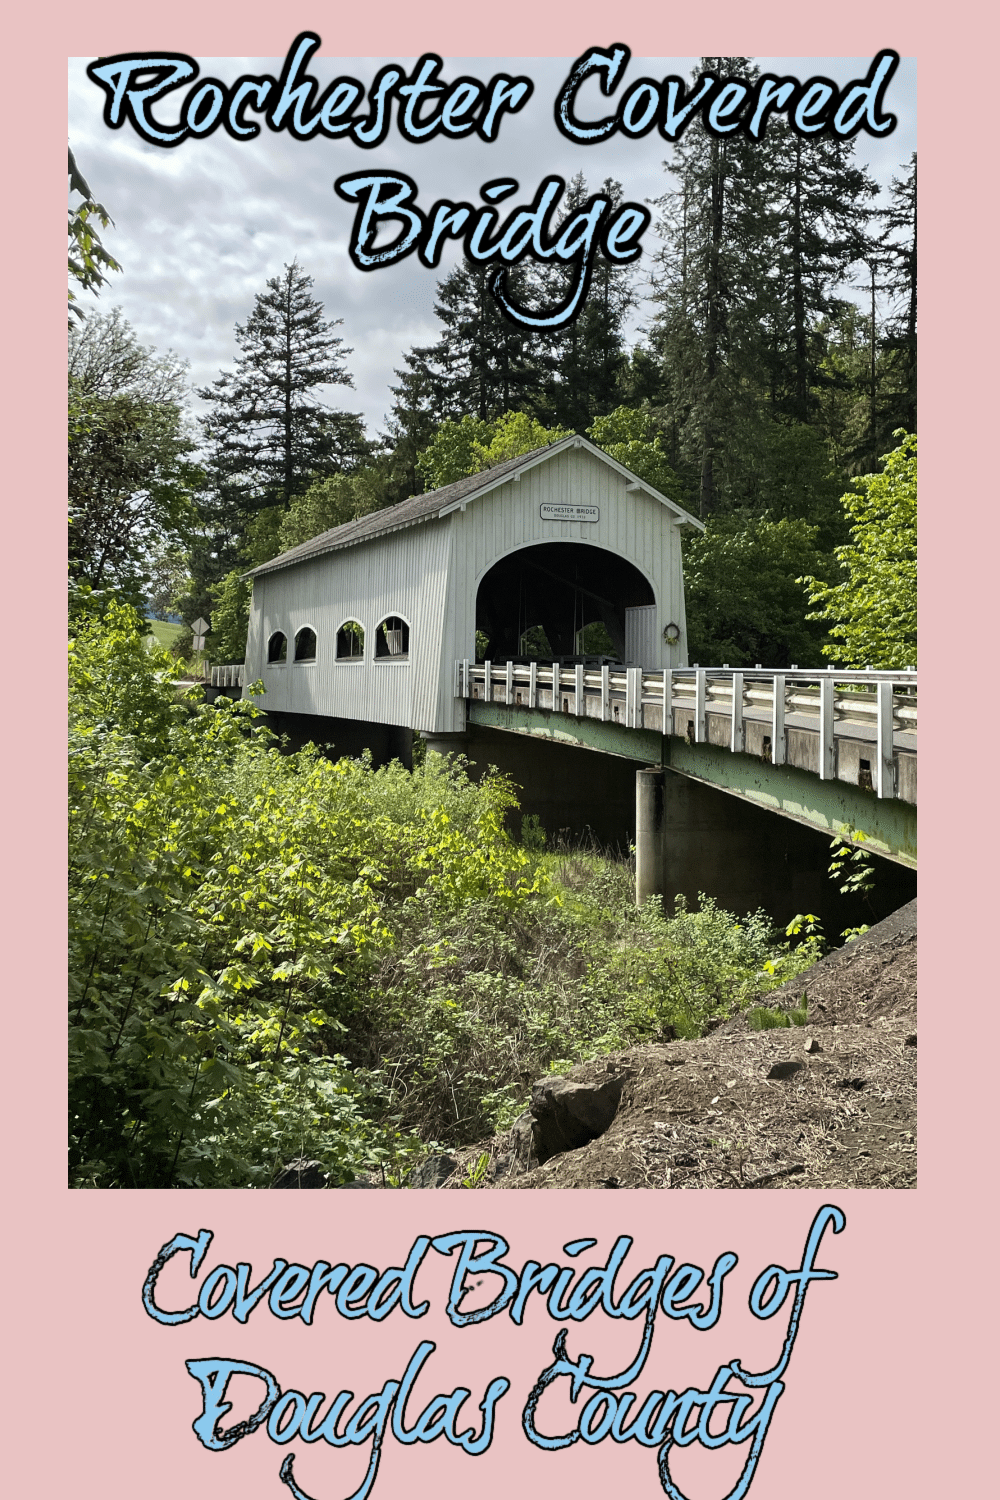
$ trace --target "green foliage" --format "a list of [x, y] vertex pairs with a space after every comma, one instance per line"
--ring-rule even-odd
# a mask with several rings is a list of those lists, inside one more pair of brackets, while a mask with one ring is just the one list
[[805, 588], [801, 575], [807, 568], [819, 573], [829, 562], [818, 550], [817, 528], [801, 520], [784, 518], [777, 521], [764, 517], [710, 517], [705, 532], [688, 538], [684, 544], [685, 593], [690, 659], [705, 665], [741, 665], [788, 666], [793, 662], [805, 664], [818, 657], [825, 637], [821, 628], [806, 623]]
[[102, 1187], [267, 1186], [280, 1166], [299, 1155], [319, 1160], [334, 1184], [380, 1166], [397, 1182], [427, 1142], [472, 1142], [513, 1120], [538, 1076], [610, 1050], [666, 1035], [693, 1036], [785, 978], [786, 948], [773, 942], [762, 913], [739, 920], [707, 901], [664, 917], [653, 902], [637, 912], [629, 865], [582, 852], [541, 853], [539, 827], [520, 845], [505, 831], [516, 801], [508, 781], [494, 773], [473, 784], [461, 763], [430, 753], [412, 775], [396, 762], [375, 772], [368, 760], [331, 762], [313, 748], [281, 755], [245, 704], [204, 705], [178, 696], [167, 654], [147, 646], [138, 615], [111, 601], [103, 614], [80, 612], [70, 660], [70, 1160], [73, 1185]]
[[[829, 878], [841, 882], [838, 889], [841, 894], [864, 897], [871, 908], [870, 896], [875, 886], [875, 869], [871, 853], [863, 847], [867, 839], [865, 832], [848, 825], [842, 835], [835, 836], [831, 842], [831, 856], [828, 869]], [[869, 924], [862, 924], [841, 931], [841, 939], [846, 942], [869, 931]]]
[[595, 962], [587, 984], [598, 993], [609, 993], [613, 984], [618, 986], [628, 1033], [637, 1040], [666, 1036], [694, 1037], [702, 1034], [708, 1022], [744, 1007], [751, 996], [759, 990], [765, 962], [774, 955], [769, 919], [760, 911], [739, 921], [703, 894], [698, 911], [688, 911], [683, 898], [678, 898], [673, 916], [665, 918], [654, 900], [642, 909], [634, 942], [625, 951]]
[[430, 444], [417, 456], [416, 469], [427, 490], [437, 489], [477, 471], [474, 455], [475, 445], [479, 442], [488, 442], [495, 431], [495, 423], [464, 415], [460, 420], [445, 420], [440, 424]]
[[102, 243], [97, 226], [104, 230], [114, 225], [104, 206], [96, 201], [88, 184], [77, 167], [72, 150], [68, 151], [69, 192], [78, 194], [84, 200], [68, 210], [68, 272], [70, 283], [68, 290], [69, 311], [78, 321], [85, 317], [83, 309], [77, 305], [73, 284], [82, 290], [97, 293], [108, 284], [106, 271], [121, 271], [121, 267]]
[[685, 503], [682, 483], [668, 460], [666, 443], [661, 429], [649, 411], [620, 406], [610, 414], [597, 418], [587, 430], [587, 435], [611, 457], [661, 493], [679, 504]]
[[246, 648], [252, 592], [251, 581], [243, 579], [239, 570], [233, 570], [218, 583], [209, 587], [209, 592], [212, 600], [211, 621], [211, 632], [208, 642], [211, 658], [218, 663], [239, 663], [244, 661]]
[[314, 481], [303, 494], [294, 498], [286, 511], [280, 513], [280, 522], [277, 535], [277, 550], [283, 552], [310, 540], [319, 535], [380, 508], [384, 497], [365, 470], [354, 474], [341, 474]]
[[521, 829], [521, 845], [530, 852], [538, 854], [543, 853], [547, 846], [547, 837], [545, 829], [539, 816], [535, 814], [527, 814], [522, 818]]
[[512, 792], [496, 778], [477, 788], [435, 756], [420, 777], [345, 760], [334, 765], [310, 752], [284, 758], [251, 729], [243, 704], [209, 709], [175, 699], [168, 657], [144, 645], [141, 620], [113, 602], [103, 618], [85, 618], [71, 648], [70, 989], [71, 1163], [74, 1183], [104, 1186], [266, 1185], [278, 1159], [305, 1148], [342, 1174], [392, 1148], [396, 1128], [372, 1123], [386, 1090], [374, 1067], [365, 1075], [350, 1074], [338, 1047], [351, 1019], [363, 1014], [371, 976], [396, 941], [384, 909], [417, 903], [440, 922], [479, 902], [501, 917], [536, 887], [529, 860], [502, 831]]
[[840, 893], [867, 896], [875, 887], [875, 874], [871, 853], [863, 847], [868, 837], [863, 831], [849, 827], [844, 834], [835, 836], [831, 842], [831, 855], [828, 872], [832, 880], [841, 882], [838, 887]]
[[802, 519], [817, 528], [816, 541], [819, 552], [826, 554], [846, 539], [847, 532], [840, 501], [843, 485], [843, 476], [831, 459], [829, 446], [820, 431], [803, 423], [769, 421], [761, 425], [759, 439], [752, 447], [744, 500], [758, 513], [766, 512], [773, 521]]
[[71, 520], [69, 536], [70, 576], [96, 590], [110, 588], [138, 605], [153, 573], [152, 559], [187, 540], [195, 519], [194, 497], [203, 481], [202, 469], [190, 460], [195, 448], [187, 428], [182, 403], [186, 367], [171, 354], [161, 356], [141, 345], [117, 308], [109, 314], [71, 326], [69, 357], [69, 497]]
[[796, 914], [786, 926], [785, 933], [787, 939], [797, 938], [801, 940], [791, 950], [787, 950], [781, 966], [775, 966], [770, 970], [777, 982], [784, 983], [817, 961], [824, 955], [827, 945], [822, 922], [815, 914]]
[[833, 585], [811, 576], [802, 579], [810, 588], [809, 603], [824, 606], [807, 618], [829, 622], [829, 634], [837, 639], [823, 648], [824, 655], [847, 667], [899, 668], [916, 665], [917, 575], [916, 571], [917, 435], [898, 432], [894, 435], [903, 440], [883, 458], [884, 470], [853, 479], [854, 492], [844, 495], [841, 502], [851, 523], [851, 544], [836, 548], [836, 556], [845, 579]]
[[[594, 656], [617, 657], [616, 649], [604, 621], [593, 621], [577, 633], [577, 649], [580, 654]], [[549, 649], [539, 654], [550, 658], [553, 652]]]
[[483, 471], [507, 460], [559, 441], [572, 434], [570, 430], [558, 427], [547, 428], [522, 411], [508, 411], [492, 422], [466, 416], [457, 421], [448, 420], [440, 424], [431, 443], [418, 457], [416, 466], [428, 489], [437, 489], [469, 475]]
[[[430, 445], [419, 455], [416, 467], [428, 488], [434, 489], [573, 435], [570, 429], [558, 426], [547, 427], [523, 411], [508, 411], [492, 422], [468, 416], [441, 422]], [[586, 431], [595, 444], [662, 493], [682, 503], [684, 489], [668, 461], [663, 435], [651, 413], [621, 406], [607, 416], [598, 417]]]
[[804, 993], [802, 1006], [788, 1010], [783, 1010], [761, 1006], [752, 1007], [747, 1013], [746, 1017], [749, 1028], [754, 1031], [787, 1028], [807, 1025], [807, 998]]
[[483, 1186], [487, 1180], [491, 1159], [488, 1152], [483, 1152], [472, 1162], [468, 1165], [464, 1178], [460, 1184], [461, 1188], [474, 1190]]
[[[543, 626], [534, 624], [522, 632], [519, 642], [519, 654], [546, 660], [551, 659], [553, 651]], [[484, 659], [489, 653], [489, 638], [481, 631], [476, 631], [477, 659]], [[478, 648], [481, 639], [483, 643], [483, 652]]]
[[558, 426], [546, 427], [534, 418], [521, 411], [507, 411], [492, 424], [492, 431], [487, 442], [485, 437], [474, 442], [472, 455], [475, 467], [471, 472], [479, 472], [518, 456], [555, 443], [573, 435], [572, 430]]
[[790, 1015], [786, 1012], [759, 1006], [750, 1009], [747, 1013], [746, 1019], [750, 1030], [754, 1031], [787, 1028], [792, 1024]]

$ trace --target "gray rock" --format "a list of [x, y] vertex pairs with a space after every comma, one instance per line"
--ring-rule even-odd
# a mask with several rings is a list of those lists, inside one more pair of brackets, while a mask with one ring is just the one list
[[791, 1077], [803, 1068], [804, 1064], [798, 1061], [785, 1059], [774, 1063], [766, 1075], [768, 1079], [784, 1080]]
[[528, 1171], [539, 1164], [534, 1142], [534, 1134], [535, 1120], [530, 1108], [518, 1117], [511, 1129], [512, 1156], [513, 1160], [509, 1170], [514, 1173]]
[[[580, 1148], [603, 1134], [615, 1118], [623, 1090], [625, 1080], [620, 1076], [610, 1076], [600, 1083], [581, 1083], [562, 1077], [547, 1077], [534, 1084], [529, 1111], [533, 1153], [540, 1164], [559, 1153]], [[523, 1115], [513, 1128], [523, 1136]]]
[[458, 1159], [447, 1154], [442, 1153], [430, 1156], [411, 1172], [407, 1186], [413, 1189], [435, 1189], [442, 1185], [460, 1165]]
[[328, 1184], [327, 1178], [319, 1162], [303, 1158], [299, 1158], [291, 1161], [285, 1166], [271, 1185], [274, 1189], [295, 1189], [304, 1188], [313, 1189], [326, 1188]]

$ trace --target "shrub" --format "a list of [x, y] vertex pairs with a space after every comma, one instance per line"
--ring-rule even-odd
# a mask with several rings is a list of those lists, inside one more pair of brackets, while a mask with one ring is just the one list
[[70, 861], [70, 1160], [73, 1185], [105, 1187], [266, 1187], [281, 1164], [301, 1155], [320, 1161], [334, 1183], [379, 1165], [400, 1181], [407, 1161], [432, 1141], [467, 1144], [512, 1121], [539, 1075], [633, 1043], [667, 1035], [692, 1036], [785, 976], [787, 948], [773, 944], [762, 913], [738, 920], [706, 898], [665, 918], [653, 903], [637, 911], [631, 865], [582, 848], [546, 853], [517, 844], [504, 829], [515, 800], [509, 781], [494, 773], [472, 783], [463, 764], [430, 753], [412, 774], [396, 762], [375, 771], [369, 759], [328, 761], [313, 748], [282, 755], [246, 703], [179, 701], [169, 656], [145, 648], [139, 616], [112, 603], [103, 617], [82, 612], [71, 652]]
[[369, 762], [328, 763], [312, 750], [282, 757], [252, 725], [252, 710], [222, 701], [215, 709], [176, 701], [168, 657], [145, 649], [135, 613], [112, 605], [104, 620], [86, 619], [72, 647], [70, 862], [70, 1131], [73, 1180], [103, 1186], [237, 1185], [261, 1180], [275, 1139], [298, 1137], [323, 1104], [329, 1158], [351, 1171], [359, 1150], [385, 1147], [371, 1100], [358, 1094], [336, 1047], [380, 958], [395, 942], [383, 912], [421, 893], [445, 914], [482, 900], [500, 912], [517, 906], [534, 885], [528, 858], [502, 831], [513, 793], [498, 777], [473, 788], [464, 774], [433, 755], [422, 773], [410, 777], [397, 766], [374, 772]]

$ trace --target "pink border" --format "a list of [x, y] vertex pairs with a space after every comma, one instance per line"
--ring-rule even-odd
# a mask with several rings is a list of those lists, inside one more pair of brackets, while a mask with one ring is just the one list
[[[704, 1359], [748, 1354], [757, 1331], [738, 1311], [751, 1271], [798, 1253], [819, 1198], [810, 1193], [766, 1194], [748, 1201], [729, 1194], [530, 1197], [520, 1195], [281, 1202], [246, 1194], [200, 1194], [195, 1203], [157, 1195], [68, 1194], [62, 1187], [62, 750], [62, 690], [52, 665], [63, 649], [61, 186], [65, 57], [150, 43], [212, 55], [283, 53], [296, 29], [315, 24], [338, 55], [479, 54], [570, 55], [621, 36], [637, 55], [721, 51], [872, 54], [886, 44], [921, 61], [922, 280], [923, 528], [924, 820], [921, 1186], [915, 1194], [838, 1193], [848, 1230], [824, 1248], [841, 1281], [813, 1288], [784, 1398], [751, 1494], [783, 1500], [975, 1493], [986, 1471], [975, 1410], [984, 1305], [982, 1175], [992, 1050], [980, 1031], [994, 1011], [981, 939], [992, 927], [989, 845], [965, 800], [980, 786], [978, 759], [958, 752], [967, 721], [964, 660], [989, 661], [985, 566], [992, 549], [989, 377], [996, 345], [986, 326], [994, 274], [987, 171], [990, 38], [955, 24], [947, 31], [903, 4], [841, 6], [835, 14], [770, 3], [762, 13], [731, 4], [666, 17], [660, 5], [632, 5], [609, 26], [606, 8], [583, 2], [564, 18], [517, 0], [494, 12], [437, 3], [289, 19], [258, 3], [207, 8], [184, 1], [153, 18], [126, 3], [19, 13], [7, 60], [14, 111], [7, 141], [7, 321], [14, 334], [8, 357], [7, 546], [11, 618], [31, 632], [7, 670], [17, 701], [8, 774], [12, 920], [8, 925], [8, 1178], [17, 1210], [6, 1237], [17, 1360], [7, 1367], [18, 1414], [13, 1470], [35, 1492], [102, 1496], [275, 1496], [280, 1455], [260, 1434], [225, 1456], [205, 1455], [188, 1430], [195, 1408], [181, 1359], [219, 1349], [287, 1370], [287, 1380], [335, 1390], [344, 1364], [381, 1380], [426, 1332], [388, 1323], [360, 1338], [355, 1325], [289, 1331], [287, 1325], [162, 1330], [143, 1315], [137, 1298], [144, 1273], [159, 1245], [179, 1229], [215, 1228], [219, 1257], [389, 1260], [405, 1252], [415, 1234], [462, 1228], [466, 1217], [507, 1234], [515, 1262], [552, 1253], [570, 1236], [634, 1233], [636, 1263], [663, 1250], [703, 1263], [728, 1247], [742, 1258], [719, 1344], [658, 1334], [665, 1380], [675, 1344], [682, 1379], [697, 1379]], [[550, 1457], [528, 1447], [517, 1431], [515, 1395], [544, 1363], [555, 1324], [451, 1331], [436, 1318], [443, 1372], [469, 1382], [503, 1371], [516, 1381], [494, 1449], [476, 1464], [441, 1444], [406, 1456], [388, 1452], [376, 1495], [425, 1486], [456, 1496], [471, 1482], [485, 1497], [567, 1476], [581, 1495], [600, 1494], [619, 1477], [638, 1495], [660, 1495], [650, 1453], [604, 1446]], [[301, 1480], [318, 1495], [347, 1494], [356, 1470], [338, 1453], [328, 1462], [301, 1459]], [[618, 1353], [627, 1346], [592, 1319], [570, 1346]], [[976, 724], [991, 713], [993, 687], [983, 671], [976, 703]], [[972, 1262], [959, 1276], [950, 1269], [957, 1250]]]

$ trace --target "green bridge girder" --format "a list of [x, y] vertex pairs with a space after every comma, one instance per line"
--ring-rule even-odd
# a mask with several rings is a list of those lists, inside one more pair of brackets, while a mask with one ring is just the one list
[[471, 724], [614, 755], [665, 768], [830, 835], [862, 830], [870, 850], [911, 868], [917, 868], [917, 806], [897, 799], [879, 798], [869, 790], [846, 781], [820, 779], [816, 774], [788, 765], [775, 767], [761, 758], [708, 743], [692, 744], [680, 737], [593, 718], [474, 700], [467, 701], [467, 720]]

